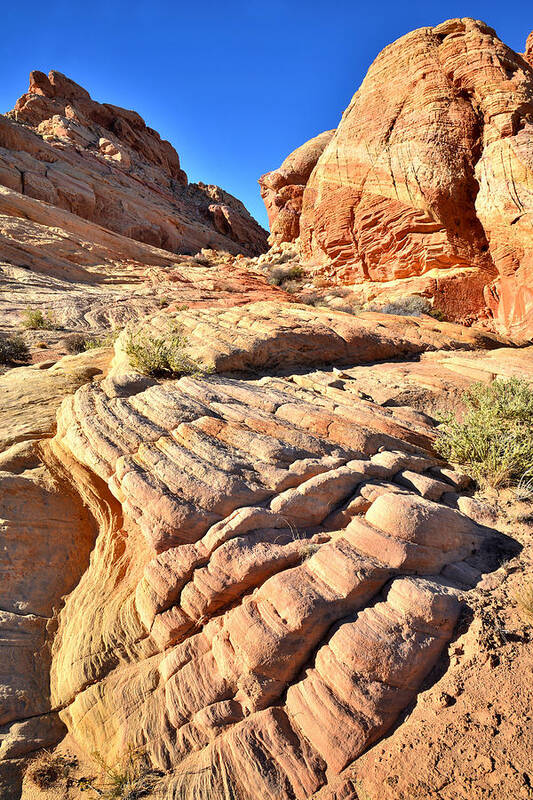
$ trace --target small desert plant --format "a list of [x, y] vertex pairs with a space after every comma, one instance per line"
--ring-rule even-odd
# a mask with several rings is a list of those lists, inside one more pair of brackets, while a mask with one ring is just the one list
[[521, 476], [515, 489], [515, 494], [518, 501], [529, 501], [533, 500], [533, 466]]
[[61, 779], [68, 777], [69, 769], [74, 764], [63, 757], [43, 750], [31, 761], [26, 770], [26, 777], [33, 783], [41, 789], [46, 790], [53, 786]]
[[497, 379], [488, 385], [481, 383], [473, 384], [462, 397], [467, 409], [461, 422], [452, 414], [445, 418], [435, 445], [438, 452], [449, 461], [466, 465], [477, 480], [493, 487], [518, 484], [525, 474], [530, 474], [533, 469], [533, 385], [524, 379], [512, 378], [507, 380]]
[[515, 597], [522, 612], [533, 621], [533, 581], [529, 581], [516, 593]]
[[205, 266], [207, 267], [212, 266], [212, 261], [205, 256], [201, 255], [196, 255], [191, 258], [191, 263], [200, 266]]
[[73, 333], [66, 337], [65, 336], [64, 344], [66, 349], [68, 353], [75, 354], [83, 352], [86, 350], [86, 338], [83, 334], [77, 333]]
[[367, 308], [367, 310], [388, 314], [407, 316], [419, 316], [423, 314], [431, 315], [440, 313], [433, 310], [431, 303], [427, 298], [417, 295], [413, 295], [395, 299], [382, 305], [376, 304], [370, 304]]
[[66, 337], [64, 341], [65, 347], [69, 353], [78, 354], [93, 349], [112, 346], [118, 334], [118, 331], [113, 331], [102, 337], [93, 337], [78, 333], [73, 333]]
[[28, 308], [23, 314], [22, 324], [25, 329], [32, 330], [37, 330], [41, 329], [48, 330], [55, 330], [60, 328], [54, 316], [50, 310], [46, 310], [45, 314], [39, 309], [34, 309]]
[[93, 753], [93, 757], [101, 771], [102, 776], [101, 780], [82, 778], [77, 781], [80, 790], [92, 789], [103, 800], [134, 800], [151, 794], [159, 780], [161, 774], [151, 769], [143, 752], [130, 747], [126, 755], [116, 766], [110, 766], [98, 752]]
[[210, 371], [201, 366], [199, 362], [186, 354], [185, 350], [187, 339], [179, 325], [174, 324], [160, 337], [154, 336], [137, 329], [130, 332], [126, 339], [125, 350], [132, 367], [143, 374], [159, 377], [166, 377], [182, 375], [198, 375]]
[[25, 363], [29, 362], [30, 354], [28, 348], [21, 336], [16, 335], [14, 336], [0, 336], [0, 364]]
[[270, 272], [267, 278], [267, 282], [271, 285], [276, 286], [281, 286], [287, 282], [293, 281], [302, 277], [304, 273], [302, 268], [298, 265], [294, 265], [288, 268], [281, 267], [274, 267]]

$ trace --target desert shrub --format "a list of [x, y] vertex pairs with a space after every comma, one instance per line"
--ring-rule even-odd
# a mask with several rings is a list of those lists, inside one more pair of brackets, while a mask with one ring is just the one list
[[48, 330], [55, 330], [60, 328], [54, 316], [50, 310], [47, 310], [45, 314], [39, 309], [33, 309], [29, 308], [23, 313], [22, 324], [24, 328], [31, 330], [37, 330], [41, 329]]
[[90, 337], [86, 339], [85, 346], [85, 350], [96, 349], [102, 347], [112, 347], [119, 334], [120, 330], [116, 328], [105, 335], [100, 337]]
[[196, 255], [192, 257], [190, 264], [195, 264], [199, 266], [205, 266], [207, 267], [212, 266], [212, 261], [208, 257], [201, 255]]
[[49, 789], [53, 786], [60, 780], [68, 776], [69, 769], [73, 764], [63, 757], [43, 750], [31, 761], [26, 770], [26, 777], [33, 783], [41, 789], [45, 790]]
[[159, 377], [166, 377], [184, 375], [198, 375], [209, 371], [202, 367], [199, 362], [186, 354], [187, 339], [179, 325], [174, 325], [160, 337], [154, 336], [137, 329], [130, 332], [125, 343], [125, 350], [132, 367], [143, 374]]
[[28, 348], [21, 336], [16, 335], [14, 336], [0, 336], [0, 364], [25, 363], [29, 362], [30, 354]]
[[81, 778], [77, 782], [80, 790], [91, 789], [104, 800], [132, 800], [151, 795], [162, 774], [150, 768], [144, 753], [133, 748], [129, 748], [125, 757], [115, 765], [109, 765], [98, 752], [93, 753], [93, 757], [101, 772], [101, 780]]
[[86, 337], [82, 334], [77, 333], [73, 333], [64, 338], [64, 346], [68, 353], [75, 354], [83, 352], [86, 350]]
[[407, 297], [398, 298], [382, 305], [376, 304], [370, 304], [367, 308], [367, 310], [388, 314], [392, 314], [406, 316], [419, 316], [423, 314], [431, 315], [433, 311], [431, 303], [427, 298], [417, 295], [405, 296]]
[[516, 593], [515, 598], [520, 608], [524, 614], [532, 620], [533, 620], [533, 581], [529, 581]]
[[497, 379], [488, 385], [481, 383], [473, 384], [462, 397], [467, 409], [461, 422], [453, 414], [445, 417], [435, 445], [438, 452], [449, 461], [466, 465], [477, 480], [495, 487], [507, 485], [517, 485], [523, 477], [533, 469], [533, 385], [524, 379], [512, 378], [507, 380]]
[[63, 340], [68, 353], [77, 354], [93, 349], [112, 346], [118, 334], [118, 331], [111, 331], [110, 333], [102, 337], [87, 336], [83, 334], [77, 333], [70, 334]]
[[267, 281], [270, 285], [277, 286], [282, 286], [286, 282], [293, 281], [300, 278], [304, 275], [303, 269], [297, 265], [293, 265], [292, 267], [286, 268], [280, 266], [273, 268], [268, 276]]

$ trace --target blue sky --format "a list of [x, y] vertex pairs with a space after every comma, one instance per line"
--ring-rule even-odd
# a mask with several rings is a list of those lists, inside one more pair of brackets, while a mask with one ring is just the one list
[[1, 56], [0, 111], [8, 111], [27, 87], [29, 70], [60, 70], [85, 87], [95, 99], [134, 109], [175, 146], [190, 180], [217, 183], [240, 198], [264, 226], [266, 217], [256, 182], [260, 174], [278, 166], [290, 151], [323, 130], [336, 127], [343, 111], [362, 80], [371, 61], [384, 46], [414, 28], [436, 24], [451, 17], [470, 16], [487, 21], [514, 50], [523, 51], [526, 37], [533, 26], [532, 0], [476, 0], [416, 1], [329, 0], [269, 0], [265, 2], [238, 0], [184, 2], [117, 0], [100, 1], [4, 2]]

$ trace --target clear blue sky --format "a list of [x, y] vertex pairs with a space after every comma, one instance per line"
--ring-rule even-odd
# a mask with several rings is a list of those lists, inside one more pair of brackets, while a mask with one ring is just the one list
[[452, 17], [470, 16], [487, 21], [513, 49], [522, 51], [533, 22], [533, 0], [463, 0], [406, 0], [363, 0], [264, 0], [175, 1], [99, 0], [20, 1], [3, 3], [2, 24], [0, 111], [8, 111], [27, 87], [29, 70], [59, 70], [83, 85], [95, 99], [134, 109], [176, 147], [190, 180], [217, 183], [240, 198], [261, 223], [266, 225], [266, 216], [256, 183], [260, 174], [278, 166], [290, 151], [323, 130], [336, 127], [342, 113], [377, 53], [387, 44], [414, 28], [438, 23]]

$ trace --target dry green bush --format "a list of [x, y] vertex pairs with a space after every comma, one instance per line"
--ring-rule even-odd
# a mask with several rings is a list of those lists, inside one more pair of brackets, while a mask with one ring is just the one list
[[0, 364], [28, 363], [30, 356], [28, 348], [22, 337], [18, 335], [12, 336], [1, 335], [0, 338]]
[[443, 320], [442, 312], [434, 308], [428, 298], [417, 295], [411, 295], [392, 300], [381, 305], [377, 303], [368, 304], [365, 310], [404, 316], [419, 316], [424, 314], [432, 316], [437, 319]]
[[271, 270], [267, 278], [267, 282], [271, 285], [276, 286], [282, 286], [287, 282], [293, 281], [302, 277], [303, 277], [304, 273], [303, 269], [299, 265], [294, 265], [290, 267], [277, 266], [272, 269]]
[[179, 325], [173, 325], [161, 336], [154, 336], [137, 329], [130, 332], [126, 339], [125, 346], [125, 351], [132, 367], [143, 374], [158, 377], [169, 377], [185, 375], [200, 375], [210, 371], [196, 360], [186, 354], [187, 339]]
[[29, 330], [55, 330], [60, 329], [60, 326], [57, 322], [52, 312], [48, 310], [44, 313], [39, 309], [33, 309], [29, 308], [22, 314], [22, 323], [23, 327]]
[[524, 379], [512, 378], [507, 380], [497, 379], [488, 385], [481, 383], [473, 384], [463, 396], [466, 409], [463, 419], [459, 421], [452, 413], [444, 419], [435, 446], [437, 451], [446, 459], [466, 466], [479, 483], [497, 487], [518, 485], [525, 474], [530, 474], [533, 469], [533, 385]]

